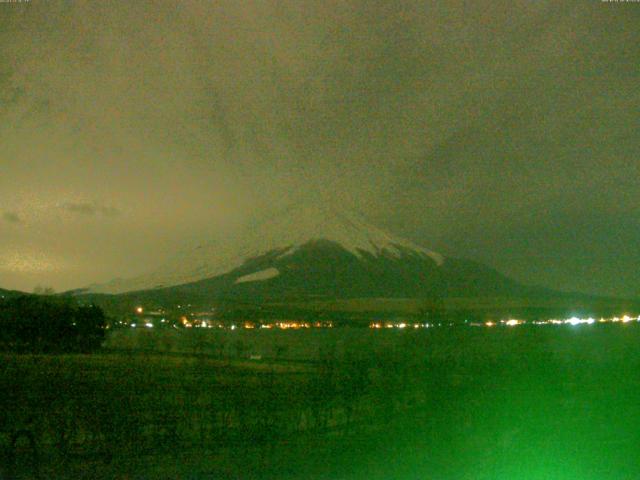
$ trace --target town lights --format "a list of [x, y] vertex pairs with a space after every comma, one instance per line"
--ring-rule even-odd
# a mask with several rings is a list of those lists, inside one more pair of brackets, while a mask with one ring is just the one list
[[565, 319], [565, 323], [572, 325], [587, 324], [591, 324], [595, 323], [595, 319], [591, 318], [583, 319], [576, 317], [572, 317], [566, 320]]

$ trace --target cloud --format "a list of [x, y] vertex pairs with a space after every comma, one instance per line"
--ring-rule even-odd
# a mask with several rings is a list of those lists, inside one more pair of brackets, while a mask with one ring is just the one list
[[[2, 211], [15, 209], [26, 228], [6, 228], [13, 241], [51, 251], [51, 237], [63, 254], [78, 255], [78, 278], [37, 279], [64, 290], [107, 275], [134, 276], [185, 242], [185, 231], [196, 241], [232, 234], [237, 222], [317, 196], [340, 208], [357, 209], [385, 228], [446, 254], [484, 260], [505, 271], [550, 286], [572, 288], [573, 257], [558, 259], [557, 273], [549, 274], [529, 252], [567, 252], [564, 242], [585, 224], [619, 218], [600, 239], [603, 249], [619, 253], [626, 277], [612, 261], [597, 263], [609, 276], [584, 276], [594, 287], [628, 291], [640, 283], [637, 232], [622, 252], [614, 241], [640, 229], [629, 226], [627, 218], [637, 219], [640, 192], [632, 183], [640, 175], [638, 123], [637, 52], [625, 47], [640, 40], [636, 17], [591, 2], [511, 1], [454, 2], [333, 0], [194, 1], [164, 2], [137, 0], [133, 2], [38, 2], [38, 8], [1, 8], [0, 55], [0, 226], [10, 220]], [[584, 211], [595, 212], [597, 218], [581, 216]], [[105, 264], [96, 266], [97, 250]]]
[[113, 206], [101, 205], [97, 203], [79, 202], [66, 202], [62, 207], [68, 212], [79, 215], [92, 216], [101, 215], [107, 217], [115, 217], [121, 214], [121, 211]]
[[22, 221], [20, 217], [17, 213], [11, 211], [7, 211], [3, 213], [2, 218], [5, 221], [9, 223], [17, 224], [22, 223]]

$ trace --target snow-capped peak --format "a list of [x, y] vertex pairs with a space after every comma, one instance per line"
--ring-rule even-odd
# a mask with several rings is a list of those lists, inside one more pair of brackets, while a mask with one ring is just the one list
[[184, 284], [224, 274], [242, 265], [244, 261], [278, 249], [282, 249], [284, 255], [289, 255], [310, 241], [327, 240], [336, 243], [359, 258], [365, 251], [377, 257], [383, 253], [399, 257], [408, 250], [422, 256], [432, 258], [439, 266], [444, 261], [442, 256], [402, 238], [395, 236], [367, 223], [357, 215], [348, 212], [338, 211], [329, 207], [310, 205], [296, 205], [265, 220], [252, 224], [237, 238], [230, 238], [224, 244], [216, 243], [205, 244], [181, 254], [161, 268], [151, 273], [128, 279], [117, 279], [105, 284], [89, 286], [88, 291], [96, 293], [118, 293]]
[[293, 253], [297, 247], [301, 246], [310, 241], [324, 239], [340, 244], [343, 248], [360, 257], [363, 251], [378, 256], [383, 250], [392, 255], [401, 256], [401, 249], [408, 249], [430, 257], [439, 264], [444, 260], [442, 256], [402, 238], [390, 234], [368, 223], [354, 213], [335, 210], [329, 207], [302, 205], [290, 209], [274, 217], [271, 221], [263, 222], [255, 228], [255, 232], [258, 236], [256, 245], [260, 245], [262, 252], [256, 250], [252, 253], [257, 254], [283, 247], [294, 247], [286, 253]]

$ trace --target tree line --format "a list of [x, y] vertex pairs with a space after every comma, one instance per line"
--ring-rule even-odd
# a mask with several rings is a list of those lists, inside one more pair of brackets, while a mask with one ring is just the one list
[[100, 347], [104, 339], [106, 322], [105, 313], [96, 305], [82, 306], [69, 297], [33, 295], [25, 295], [0, 301], [0, 350], [33, 353], [90, 352]]

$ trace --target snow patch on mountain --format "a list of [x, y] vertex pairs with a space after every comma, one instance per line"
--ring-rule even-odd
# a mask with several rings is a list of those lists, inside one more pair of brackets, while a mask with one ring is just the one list
[[241, 283], [257, 281], [263, 281], [278, 276], [280, 273], [277, 268], [272, 267], [257, 272], [239, 277], [234, 283], [238, 284]]

